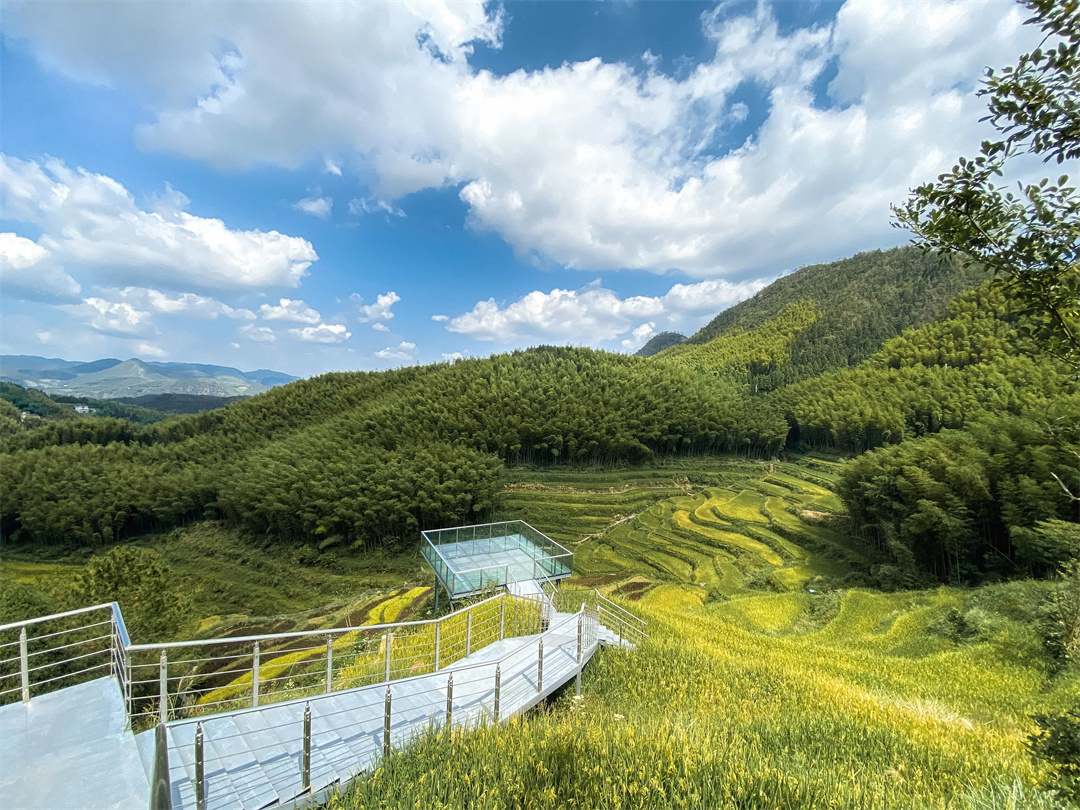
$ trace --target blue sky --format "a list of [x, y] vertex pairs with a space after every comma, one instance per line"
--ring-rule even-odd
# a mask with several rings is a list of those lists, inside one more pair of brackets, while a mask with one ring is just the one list
[[329, 370], [383, 368], [552, 342], [632, 351], [666, 328], [689, 333], [785, 271], [906, 240], [890, 226], [889, 205], [978, 146], [982, 105], [973, 93], [984, 66], [1009, 64], [1033, 42], [1021, 9], [1004, 0], [953, 3], [850, 0], [846, 3], [565, 2], [561, 3], [6, 3], [0, 66], [3, 117], [0, 231], [2, 351], [83, 359], [114, 355], [274, 368], [304, 376]]

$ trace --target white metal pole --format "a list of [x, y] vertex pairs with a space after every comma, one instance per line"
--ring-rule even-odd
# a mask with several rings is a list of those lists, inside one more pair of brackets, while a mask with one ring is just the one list
[[326, 643], [326, 677], [325, 690], [328, 695], [332, 690], [332, 659], [333, 651], [332, 636], [328, 635]]
[[30, 702], [29, 672], [28, 661], [28, 640], [25, 626], [20, 629], [19, 646], [21, 683], [22, 702], [26, 703]]
[[162, 650], [160, 655], [159, 664], [159, 701], [160, 699], [159, 712], [160, 722], [164, 724], [167, 720], [168, 703], [167, 690], [168, 664], [166, 650]]
[[386, 632], [385, 643], [384, 681], [389, 682], [391, 670], [391, 646], [392, 632], [389, 628]]
[[440, 661], [440, 652], [441, 620], [436, 621], [435, 628], [434, 657], [434, 670], [436, 673], [439, 669]]
[[252, 706], [256, 708], [259, 704], [260, 657], [260, 646], [258, 640], [254, 644], [253, 656], [252, 685]]
[[471, 648], [471, 634], [472, 628], [471, 609], [466, 612], [466, 651], [465, 653], [466, 657], [470, 654]]

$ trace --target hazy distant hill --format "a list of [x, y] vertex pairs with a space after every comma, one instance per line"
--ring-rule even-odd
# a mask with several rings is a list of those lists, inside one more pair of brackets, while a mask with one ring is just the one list
[[23, 355], [0, 355], [0, 379], [51, 393], [105, 399], [171, 394], [198, 395], [216, 397], [248, 396], [297, 379], [293, 376], [267, 369], [244, 372], [235, 368], [207, 364], [145, 361], [134, 358], [122, 361], [114, 358], [83, 362]]
[[659, 333], [653, 337], [640, 349], [635, 354], [642, 357], [650, 357], [663, 350], [682, 343], [687, 340], [686, 336], [676, 332], [668, 331]]

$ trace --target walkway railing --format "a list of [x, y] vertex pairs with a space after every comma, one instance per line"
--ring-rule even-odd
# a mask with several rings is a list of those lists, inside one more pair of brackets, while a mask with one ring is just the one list
[[33, 696], [108, 674], [117, 678], [126, 701], [130, 692], [127, 674], [127, 651], [130, 643], [119, 606], [112, 602], [18, 622], [0, 625], [0, 705], [18, 701], [29, 702]]
[[499, 594], [442, 617], [430, 620], [217, 639], [130, 646], [130, 680], [133, 692], [129, 715], [137, 726], [147, 725], [147, 721], [182, 719], [308, 697], [437, 672], [497, 640], [539, 633], [542, 625], [542, 608], [533, 602]]
[[590, 605], [597, 610], [600, 624], [615, 633], [620, 641], [625, 640], [635, 644], [642, 642], [647, 638], [647, 624], [645, 620], [603, 595], [596, 588], [582, 588], [564, 587], [553, 590], [552, 601], [557, 611], [564, 612], [575, 612], [584, 605]]
[[[454, 547], [464, 545], [482, 553], [505, 552], [510, 544], [531, 555], [531, 579], [541, 575], [556, 578], [569, 577], [572, 567], [572, 553], [524, 521], [515, 520], [494, 523], [427, 531], [422, 532], [421, 553], [433, 568], [439, 580], [454, 599], [477, 594], [488, 588], [507, 585], [513, 568], [522, 563], [500, 564], [458, 570], [454, 563]], [[525, 574], [519, 573], [518, 579], [527, 578]], [[512, 538], [521, 538], [520, 544]], [[449, 557], [444, 549], [450, 550]]]
[[[259, 776], [301, 796], [333, 784], [341, 784], [355, 772], [373, 768], [378, 761], [429, 729], [475, 726], [487, 722], [499, 723], [535, 704], [576, 672], [580, 691], [580, 670], [598, 642], [596, 610], [586, 604], [574, 615], [569, 615], [540, 635], [504, 652], [497, 660], [455, 665], [445, 673], [429, 673], [349, 692], [349, 702], [340, 704], [315, 699], [290, 701], [268, 709], [254, 707], [211, 717], [174, 721], [158, 727], [169, 731], [158, 736], [154, 772], [181, 800], [191, 797], [198, 808], [205, 808], [205, 796], [215, 794], [215, 781], [223, 782], [227, 791], [235, 787], [238, 749], [247, 756], [242, 782], [253, 794], [260, 789]], [[259, 746], [244, 729], [254, 725], [261, 731]], [[374, 734], [362, 724], [381, 720], [381, 734]], [[289, 768], [299, 762], [299, 774]]]
[[104, 675], [116, 677], [126, 706], [129, 723], [141, 730], [159, 721], [202, 716], [437, 672], [495, 641], [540, 633], [546, 618], [541, 602], [499, 594], [437, 619], [251, 636], [136, 645], [131, 644], [118, 604], [108, 603], [0, 626], [0, 704], [15, 702]]
[[107, 674], [116, 678], [126, 706], [129, 723], [139, 729], [164, 721], [193, 718], [436, 673], [495, 641], [541, 633], [548, 629], [552, 608], [564, 613], [578, 613], [585, 605], [594, 610], [599, 623], [622, 639], [637, 643], [646, 637], [646, 622], [593, 589], [557, 589], [548, 581], [551, 592], [530, 598], [501, 593], [437, 619], [240, 637], [132, 645], [119, 606], [113, 602], [0, 626], [0, 706]]

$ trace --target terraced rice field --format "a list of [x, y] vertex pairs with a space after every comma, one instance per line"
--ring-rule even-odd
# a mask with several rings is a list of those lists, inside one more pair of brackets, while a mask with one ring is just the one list
[[512, 471], [505, 514], [520, 515], [574, 550], [576, 576], [611, 581], [638, 574], [654, 582], [676, 582], [704, 589], [707, 598], [728, 598], [761, 590], [784, 592], [804, 589], [817, 578], [825, 580], [868, 562], [864, 548], [856, 541], [826, 526], [830, 517], [842, 511], [842, 505], [828, 486], [836, 474], [836, 462], [811, 459], [799, 464], [742, 462], [725, 459], [701, 459], [630, 471], [534, 472]]
[[1035, 630], [1050, 582], [1015, 582], [969, 590], [942, 588], [888, 594], [858, 586], [875, 562], [861, 542], [843, 533], [842, 506], [829, 488], [837, 465], [814, 459], [774, 464], [700, 458], [635, 471], [512, 471], [507, 516], [521, 517], [575, 550], [575, 579], [598, 588], [650, 620], [650, 639], [633, 652], [605, 651], [586, 670], [583, 697], [562, 696], [550, 710], [503, 728], [427, 735], [327, 806], [333, 810], [399, 807], [470, 808], [717, 808], [747, 810], [814, 808], [938, 810], [1064, 810], [1046, 788], [1047, 764], [1033, 761], [1025, 745], [1037, 713], [1059, 713], [1080, 703], [1080, 681], [1074, 667], [1052, 658]]

